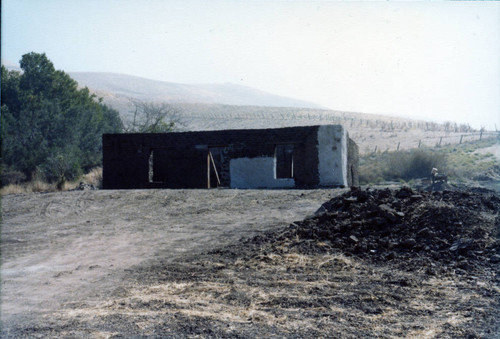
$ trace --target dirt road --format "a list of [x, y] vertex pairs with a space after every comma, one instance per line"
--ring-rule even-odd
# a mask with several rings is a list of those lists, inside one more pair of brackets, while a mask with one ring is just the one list
[[334, 194], [341, 194], [343, 190], [289, 190], [285, 191], [231, 190], [135, 190], [131, 191], [81, 191], [39, 194], [10, 195], [2, 197], [2, 219], [1, 242], [2, 263], [1, 274], [2, 301], [1, 305], [2, 331], [4, 336], [33, 336], [39, 333], [35, 329], [45, 323], [54, 313], [83, 304], [90, 306], [99, 303], [128, 283], [128, 276], [131, 268], [146, 262], [159, 259], [173, 262], [182, 253], [194, 253], [233, 243], [242, 237], [248, 237], [269, 229], [282, 226], [312, 213]]

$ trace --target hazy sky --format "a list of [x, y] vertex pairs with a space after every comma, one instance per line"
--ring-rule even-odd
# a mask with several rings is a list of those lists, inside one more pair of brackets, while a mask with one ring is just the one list
[[448, 120], [468, 123], [475, 127], [500, 128], [500, 2], [362, 2], [288, 1], [82, 0], [2, 0], [2, 59], [17, 63], [23, 54], [31, 51], [45, 52], [56, 68], [68, 71], [118, 72], [159, 80], [184, 83], [235, 83], [290, 97], [311, 101], [332, 109], [370, 113], [379, 113], [443, 121]]

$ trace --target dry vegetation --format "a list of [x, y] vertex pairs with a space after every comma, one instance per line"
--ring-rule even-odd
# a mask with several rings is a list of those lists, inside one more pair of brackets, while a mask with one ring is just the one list
[[446, 173], [451, 181], [458, 183], [465, 182], [477, 184], [494, 189], [500, 190], [500, 143], [495, 137], [458, 144], [431, 148], [423, 147], [418, 149], [404, 150], [392, 152], [381, 152], [362, 154], [360, 158], [360, 183], [365, 184], [372, 184], [393, 181], [408, 182], [414, 185], [416, 179], [428, 178], [430, 171], [433, 167], [438, 168], [441, 173]]
[[29, 182], [11, 183], [0, 188], [0, 195], [18, 194], [27, 193], [50, 192], [76, 190], [82, 182], [89, 186], [92, 186], [96, 188], [100, 188], [102, 183], [102, 167], [92, 169], [89, 173], [84, 175], [78, 180], [69, 182], [65, 181], [62, 185], [58, 187], [58, 183], [53, 182], [53, 183], [47, 181], [42, 175], [38, 174], [33, 175], [33, 180]]
[[[188, 262], [149, 267], [147, 271], [141, 271], [138, 285], [119, 296], [92, 307], [83, 307], [61, 316], [64, 321], [77, 318], [82, 329], [90, 323], [112, 335], [123, 335], [125, 322], [127, 335], [236, 338], [251, 337], [337, 337], [341, 338], [382, 337], [386, 338], [489, 337], [495, 335], [494, 315], [498, 304], [492, 301], [492, 296], [500, 293], [498, 285], [491, 285], [486, 277], [466, 279], [453, 273], [444, 274], [439, 277], [430, 277], [420, 272], [403, 272], [385, 265], [375, 265], [339, 253], [319, 255], [259, 253], [256, 257], [249, 260], [239, 258], [234, 261], [212, 255], [192, 259]], [[152, 281], [144, 281], [145, 276], [150, 277], [152, 271], [159, 276]], [[65, 333], [73, 336], [74, 329]]]

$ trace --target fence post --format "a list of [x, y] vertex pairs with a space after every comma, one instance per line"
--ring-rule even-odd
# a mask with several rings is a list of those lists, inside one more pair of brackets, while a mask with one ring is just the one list
[[460, 141], [460, 145], [462, 143], [463, 135], [461, 135]]
[[442, 139], [443, 137], [442, 136], [440, 137], [439, 146], [441, 146]]
[[421, 144], [421, 140], [419, 140], [418, 148], [420, 148]]
[[398, 150], [399, 152], [400, 142], [398, 142], [397, 148], [397, 152]]
[[377, 146], [376, 144], [374, 151], [375, 154], [377, 150]]
[[483, 132], [481, 129], [480, 133], [480, 137], [479, 140], [483, 139], [482, 138]]

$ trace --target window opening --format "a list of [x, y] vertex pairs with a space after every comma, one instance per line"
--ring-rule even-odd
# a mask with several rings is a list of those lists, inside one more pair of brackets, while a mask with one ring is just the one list
[[168, 160], [167, 155], [167, 149], [152, 149], [149, 154], [148, 163], [148, 179], [149, 183], [165, 183], [167, 176], [167, 164]]
[[277, 145], [275, 149], [275, 175], [277, 179], [289, 178], [293, 178], [294, 174], [294, 165], [293, 152], [294, 146], [291, 144], [283, 144], [281, 145]]
[[153, 183], [154, 171], [154, 152], [155, 151], [151, 150], [149, 155], [148, 164], [149, 165], [148, 172], [148, 179], [149, 183]]

